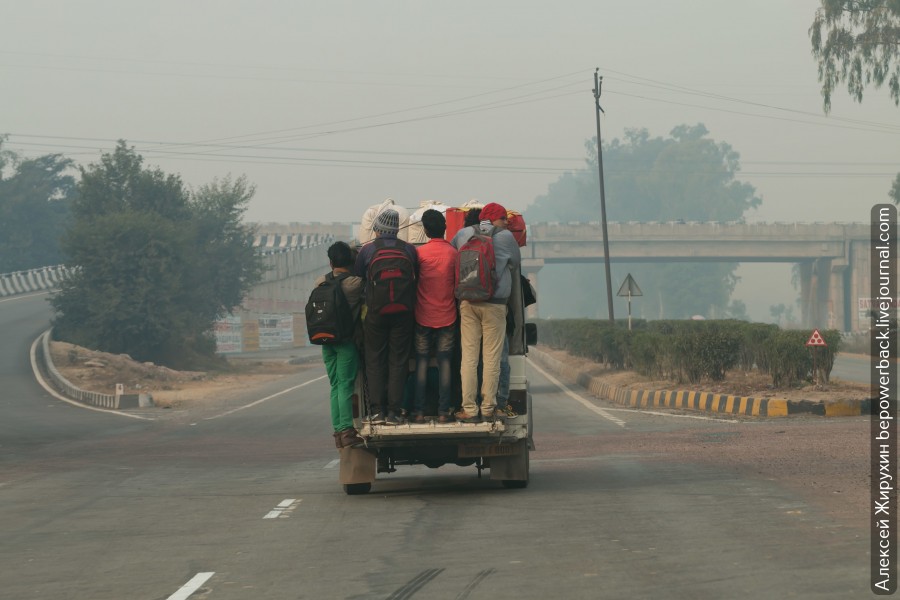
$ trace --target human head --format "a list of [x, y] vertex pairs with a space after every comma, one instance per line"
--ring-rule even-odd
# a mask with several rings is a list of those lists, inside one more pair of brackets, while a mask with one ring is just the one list
[[328, 248], [327, 252], [332, 268], [348, 268], [352, 263], [352, 252], [350, 246], [345, 242], [341, 241], [337, 241]]
[[489, 203], [482, 208], [480, 217], [482, 221], [488, 220], [494, 225], [499, 227], [501, 226], [506, 227], [507, 212], [504, 207], [496, 203]]
[[427, 209], [422, 215], [421, 221], [427, 238], [443, 238], [446, 230], [446, 221], [445, 217], [440, 211], [432, 209]]
[[399, 228], [399, 213], [393, 209], [385, 209], [377, 215], [373, 226], [373, 230], [376, 235], [388, 234], [389, 235], [396, 235]]
[[480, 221], [481, 208], [470, 208], [466, 213], [464, 219], [464, 226], [468, 227], [469, 226], [477, 225]]

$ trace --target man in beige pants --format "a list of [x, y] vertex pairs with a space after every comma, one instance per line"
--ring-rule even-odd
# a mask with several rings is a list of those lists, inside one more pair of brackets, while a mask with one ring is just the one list
[[[496, 402], [504, 337], [506, 333], [506, 319], [507, 305], [512, 289], [511, 269], [521, 264], [519, 245], [512, 234], [506, 230], [507, 210], [497, 203], [489, 203], [481, 211], [481, 222], [477, 225], [460, 230], [451, 243], [459, 250], [474, 233], [492, 236], [495, 262], [494, 282], [495, 286], [493, 297], [480, 303], [462, 299], [460, 306], [462, 410], [456, 414], [457, 420], [464, 422], [494, 421], [502, 416], [496, 409]], [[478, 365], [480, 354], [483, 360], [483, 371], [481, 417], [476, 403], [478, 380]]]

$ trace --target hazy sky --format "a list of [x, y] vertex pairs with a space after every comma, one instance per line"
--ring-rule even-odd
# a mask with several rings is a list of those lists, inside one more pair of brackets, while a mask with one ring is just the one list
[[704, 122], [714, 140], [727, 142], [742, 156], [743, 179], [756, 187], [764, 203], [748, 216], [751, 221], [866, 221], [872, 204], [884, 201], [900, 165], [900, 113], [884, 90], [868, 89], [860, 106], [839, 89], [830, 116], [825, 118], [807, 32], [819, 0], [647, 0], [630, 2], [595, 0], [316, 1], [210, 0], [137, 2], [125, 0], [0, 0], [0, 133], [10, 133], [8, 147], [29, 156], [58, 151], [87, 164], [123, 137], [153, 164], [197, 187], [217, 176], [245, 174], [258, 188], [247, 217], [256, 221], [356, 221], [364, 208], [390, 196], [407, 207], [432, 198], [455, 205], [473, 197], [523, 210], [566, 170], [583, 167], [584, 142], [595, 134], [592, 88], [594, 67], [603, 74], [603, 139], [621, 137], [626, 128], [640, 127], [662, 137], [677, 125]]
[[807, 31], [819, 0], [565, 1], [265, 1], [3, 1], [0, 47], [0, 132], [10, 133], [9, 147], [28, 156], [55, 151], [89, 163], [123, 137], [165, 171], [179, 173], [189, 185], [200, 185], [225, 174], [245, 174], [259, 189], [247, 216], [252, 220], [357, 220], [362, 209], [389, 196], [410, 207], [427, 198], [455, 204], [474, 197], [523, 209], [565, 170], [583, 166], [584, 142], [595, 134], [591, 73], [598, 66], [603, 76], [603, 138], [620, 137], [626, 128], [646, 127], [652, 135], [665, 135], [677, 124], [704, 122], [714, 139], [729, 143], [742, 155], [743, 179], [756, 186], [764, 201], [751, 220], [867, 220], [869, 205], [884, 200], [900, 164], [900, 110], [889, 101], [886, 90], [868, 90], [861, 106], [839, 91], [831, 117], [824, 117]]

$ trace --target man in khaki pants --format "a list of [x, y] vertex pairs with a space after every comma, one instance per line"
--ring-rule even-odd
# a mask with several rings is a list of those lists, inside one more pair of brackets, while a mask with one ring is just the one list
[[[462, 410], [456, 414], [457, 420], [464, 422], [494, 421], [502, 416], [496, 409], [496, 403], [503, 343], [506, 332], [506, 319], [507, 305], [512, 289], [511, 269], [521, 264], [519, 247], [513, 235], [507, 229], [507, 210], [497, 203], [489, 203], [481, 210], [480, 223], [460, 230], [451, 243], [459, 250], [474, 233], [492, 236], [495, 262], [494, 283], [494, 294], [490, 299], [482, 302], [462, 300], [460, 306]], [[476, 403], [478, 380], [478, 366], [480, 353], [483, 360], [483, 371], [481, 417]]]

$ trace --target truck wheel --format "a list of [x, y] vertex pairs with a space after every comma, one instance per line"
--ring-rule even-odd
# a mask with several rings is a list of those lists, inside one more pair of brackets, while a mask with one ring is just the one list
[[343, 485], [344, 490], [347, 495], [363, 495], [369, 493], [372, 484], [369, 482], [364, 483], [348, 484]]

